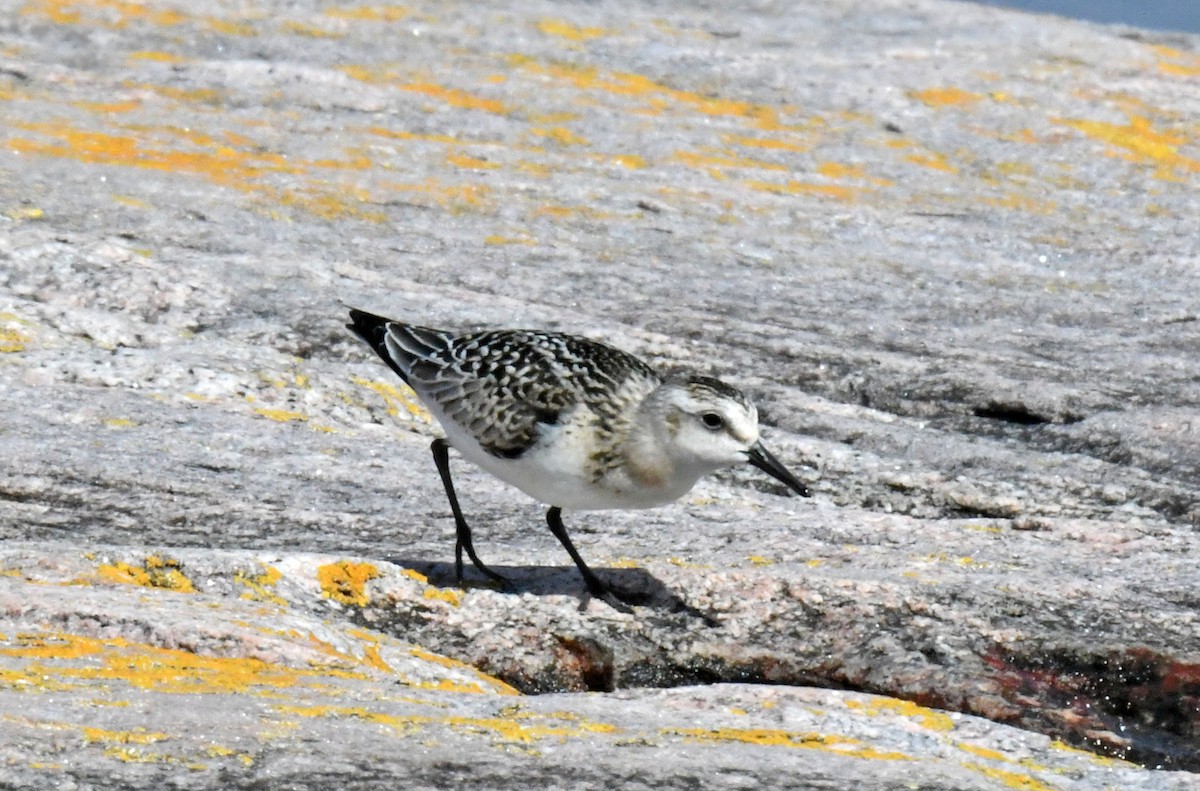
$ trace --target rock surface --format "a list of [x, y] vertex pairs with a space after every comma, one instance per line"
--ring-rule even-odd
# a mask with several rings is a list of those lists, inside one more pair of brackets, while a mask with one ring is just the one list
[[[0, 4], [0, 551], [0, 786], [171, 784], [195, 788], [370, 784], [595, 786], [881, 788], [1200, 788], [1200, 395], [1200, 41], [927, 0], [700, 7], [683, 3], [329, 5], [33, 2]], [[453, 529], [427, 446], [436, 430], [421, 407], [342, 325], [347, 304], [438, 326], [541, 326], [604, 338], [666, 369], [695, 368], [745, 386], [761, 404], [767, 442], [817, 493], [797, 500], [750, 468], [714, 476], [677, 505], [652, 511], [568, 514], [568, 526], [593, 568], [649, 599], [630, 616], [584, 599], [578, 578], [533, 503], [463, 463], [454, 472], [483, 559], [518, 582], [513, 592], [452, 585]]]
[[[70, 781], [82, 787], [112, 783], [189, 788], [395, 787], [418, 788], [612, 787], [870, 789], [1106, 788], [1183, 789], [1194, 787], [1185, 773], [1158, 773], [980, 718], [938, 711], [898, 699], [806, 687], [720, 683], [655, 690], [526, 696], [474, 668], [356, 623], [352, 613], [369, 601], [411, 624], [432, 618], [461, 622], [460, 631], [480, 637], [490, 628], [506, 631], [529, 618], [521, 612], [494, 626], [472, 623], [471, 613], [539, 607], [534, 596], [504, 602], [433, 586], [421, 574], [388, 564], [330, 556], [194, 549], [146, 555], [100, 548], [83, 557], [70, 547], [52, 556], [42, 543], [0, 552], [0, 635], [0, 708], [4, 713], [5, 787], [48, 787]], [[596, 606], [558, 629], [556, 665], [586, 665], [583, 655], [604, 648], [567, 637], [597, 620], [615, 621]], [[506, 654], [514, 664], [528, 663], [533, 655], [510, 638]]]

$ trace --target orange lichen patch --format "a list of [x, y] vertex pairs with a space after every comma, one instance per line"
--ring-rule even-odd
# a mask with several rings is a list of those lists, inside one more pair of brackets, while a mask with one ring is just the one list
[[210, 745], [205, 748], [205, 753], [211, 758], [216, 758], [235, 757], [245, 766], [251, 766], [254, 762], [254, 757], [247, 753], [242, 753], [229, 748], [218, 745]]
[[817, 169], [817, 173], [824, 177], [834, 179], [843, 179], [847, 178], [862, 179], [866, 177], [866, 171], [864, 167], [860, 165], [846, 165], [834, 162], [822, 162]]
[[527, 235], [513, 236], [509, 236], [497, 234], [492, 234], [484, 238], [484, 243], [488, 245], [510, 245], [515, 244], [528, 245], [532, 245], [536, 244], [536, 240], [532, 237]]
[[[19, 153], [62, 157], [90, 163], [133, 167], [177, 173], [181, 172], [204, 176], [216, 183], [245, 188], [246, 181], [271, 173], [299, 173], [304, 171], [304, 164], [290, 161], [284, 156], [258, 152], [241, 151], [231, 147], [217, 144], [210, 138], [192, 133], [194, 143], [211, 150], [189, 151], [150, 147], [138, 137], [85, 130], [49, 123], [21, 123], [18, 128], [36, 132], [54, 142], [21, 138], [9, 138], [4, 145]], [[162, 132], [170, 134], [173, 130], [163, 128]]]
[[127, 125], [121, 128], [134, 134], [123, 135], [79, 129], [52, 123], [23, 123], [18, 126], [50, 139], [10, 138], [3, 143], [18, 153], [70, 158], [89, 163], [140, 168], [195, 175], [219, 184], [261, 196], [276, 204], [298, 208], [325, 219], [354, 218], [380, 222], [386, 218], [382, 212], [366, 210], [360, 207], [372, 199], [364, 190], [347, 185], [318, 181], [306, 189], [278, 189], [265, 182], [274, 175], [312, 175], [313, 171], [344, 170], [366, 170], [372, 163], [364, 156], [306, 161], [264, 151], [261, 146], [245, 135], [229, 134], [220, 139], [189, 129], [166, 126], [154, 127]]
[[432, 422], [432, 416], [418, 400], [415, 392], [405, 384], [394, 385], [387, 382], [381, 382], [356, 376], [351, 379], [353, 383], [367, 388], [375, 392], [382, 397], [385, 403], [387, 413], [393, 417], [401, 415], [402, 411], [410, 418], [417, 418], [425, 422]]
[[281, 704], [274, 707], [275, 711], [283, 714], [311, 718], [345, 719], [349, 718], [358, 719], [391, 727], [398, 735], [406, 735], [416, 732], [420, 727], [421, 721], [428, 721], [432, 719], [427, 717], [410, 717], [391, 715], [369, 710], [364, 707], [352, 707], [325, 705], [310, 706]]
[[33, 660], [20, 670], [6, 672], [20, 674], [20, 679], [0, 675], [0, 683], [26, 691], [62, 690], [97, 681], [108, 683], [121, 682], [133, 687], [169, 694], [210, 694], [255, 692], [261, 695], [298, 686], [317, 686], [325, 684], [330, 677], [362, 679], [363, 675], [333, 668], [297, 669], [249, 658], [204, 656], [186, 650], [162, 648], [119, 638], [98, 638], [62, 633], [19, 636], [22, 645], [16, 648], [0, 648], [0, 654]]
[[287, 422], [298, 421], [303, 422], [308, 420], [308, 416], [303, 413], [283, 409], [267, 408], [258, 408], [253, 411], [256, 414], [277, 422]]
[[273, 566], [264, 563], [260, 564], [262, 569], [259, 575], [240, 570], [234, 573], [234, 581], [248, 588], [239, 596], [243, 599], [267, 602], [280, 605], [287, 605], [287, 600], [272, 591], [283, 574]]
[[537, 23], [538, 28], [542, 33], [559, 37], [578, 42], [600, 37], [610, 32], [603, 28], [595, 27], [576, 27], [567, 22], [548, 18], [544, 18]]
[[[318, 217], [329, 220], [351, 218], [377, 223], [386, 222], [386, 215], [381, 211], [362, 208], [363, 204], [371, 201], [369, 194], [364, 190], [352, 186], [331, 184], [327, 182], [313, 188], [301, 190], [277, 190], [266, 187], [260, 187], [253, 190], [277, 205], [296, 208]], [[278, 214], [272, 211], [272, 217]]]
[[417, 196], [427, 196], [433, 204], [438, 205], [455, 214], [485, 211], [492, 209], [491, 188], [485, 184], [466, 184], [444, 185], [432, 178], [417, 184], [392, 182], [383, 184], [382, 189], [400, 192], [413, 193]]
[[346, 34], [341, 31], [336, 31], [321, 27], [317, 25], [308, 24], [293, 20], [288, 20], [282, 24], [282, 29], [289, 33], [315, 38], [338, 38], [342, 37]]
[[979, 773], [992, 780], [998, 781], [1008, 788], [1024, 791], [1055, 791], [1056, 786], [1047, 785], [1031, 775], [1006, 770], [974, 763], [964, 763], [963, 766], [968, 769]]
[[256, 31], [252, 23], [244, 20], [233, 20], [214, 18], [210, 18], [204, 20], [207, 27], [216, 32], [227, 35], [250, 36], [255, 35]]
[[1115, 766], [1124, 767], [1131, 767], [1135, 765], [1128, 761], [1112, 757], [1099, 755], [1095, 753], [1075, 747], [1059, 740], [1054, 740], [1049, 745], [1051, 749], [1072, 754], [1081, 757], [1087, 758], [1097, 765], [1105, 767], [1111, 767]]
[[364, 643], [364, 650], [363, 663], [394, 676], [396, 671], [381, 657], [381, 639], [380, 635], [361, 629], [350, 629], [348, 633]]
[[928, 154], [911, 154], [905, 157], [906, 160], [920, 166], [953, 174], [957, 174], [958, 168], [948, 162], [946, 155], [939, 153], [930, 153]]
[[446, 162], [457, 167], [465, 169], [495, 169], [500, 167], [500, 164], [459, 153], [451, 153], [446, 155]]
[[588, 145], [589, 141], [585, 138], [562, 126], [557, 126], [548, 128], [532, 128], [531, 133], [535, 136], [550, 140], [560, 145], [568, 146], [571, 145]]
[[448, 727], [462, 733], [490, 733], [503, 742], [529, 744], [546, 739], [553, 739], [560, 744], [571, 738], [585, 738], [598, 734], [620, 733], [619, 727], [610, 724], [575, 720], [561, 720], [551, 715], [538, 715], [483, 717], [412, 715], [390, 715], [363, 707], [279, 705], [274, 708], [281, 713], [304, 717], [335, 718], [354, 718], [390, 727], [398, 734], [409, 735], [432, 726]]
[[995, 172], [1001, 176], [1010, 177], [1031, 178], [1036, 175], [1032, 166], [1026, 162], [997, 162], [994, 167]]
[[98, 567], [96, 573], [100, 580], [113, 583], [165, 589], [183, 593], [194, 593], [195, 589], [192, 583], [180, 570], [182, 566], [177, 560], [151, 555], [144, 559], [144, 567], [135, 566], [121, 561], [111, 564], [103, 564]]
[[129, 61], [146, 61], [172, 63], [178, 63], [185, 62], [187, 59], [171, 53], [159, 51], [135, 51], [125, 56]]
[[87, 111], [95, 113], [108, 114], [114, 114], [128, 112], [138, 109], [142, 106], [142, 102], [135, 100], [130, 100], [121, 102], [108, 102], [104, 103], [96, 102], [73, 102], [74, 106]]
[[981, 94], [977, 94], [952, 87], [946, 88], [932, 88], [920, 91], [912, 91], [909, 95], [931, 107], [964, 106], [970, 106], [980, 101], [984, 98]]
[[441, 588], [430, 586], [423, 593], [424, 599], [443, 601], [456, 607], [461, 604], [462, 597], [462, 593], [457, 590], [449, 588]]
[[543, 178], [548, 177], [552, 170], [550, 166], [542, 162], [521, 161], [517, 163], [517, 169], [523, 172], [539, 178]]
[[561, 111], [545, 113], [529, 113], [526, 117], [529, 123], [541, 125], [559, 125], [580, 120], [581, 116], [578, 113]]
[[406, 568], [401, 570], [400, 574], [416, 581], [424, 585], [430, 584], [427, 576], [413, 569]]
[[327, 8], [323, 12], [328, 16], [339, 18], [372, 21], [394, 22], [403, 19], [411, 14], [410, 10], [401, 6], [390, 6], [363, 5]]
[[1057, 202], [1041, 200], [1017, 193], [1009, 193], [999, 197], [986, 197], [982, 200], [985, 204], [1001, 208], [1028, 212], [1038, 214], [1051, 214], [1057, 210]]
[[126, 28], [133, 21], [144, 21], [156, 26], [167, 27], [178, 25], [188, 20], [187, 16], [175, 10], [154, 8], [152, 4], [122, 0], [39, 0], [39, 2], [28, 2], [21, 9], [22, 14], [42, 17], [58, 24], [81, 24], [86, 20], [87, 24], [116, 29]]
[[799, 152], [805, 152], [811, 149], [812, 145], [804, 145], [772, 138], [762, 138], [734, 135], [723, 135], [722, 140], [728, 144], [746, 147]]
[[639, 74], [623, 72], [602, 72], [595, 68], [556, 63], [542, 63], [527, 55], [515, 54], [508, 57], [509, 64], [529, 72], [568, 84], [583, 90], [595, 90], [621, 96], [644, 98], [647, 103], [645, 109], [656, 114], [672, 107], [690, 109], [707, 115], [737, 117], [753, 120], [762, 128], [779, 128], [778, 110], [770, 106], [709, 96], [698, 93], [676, 89]]
[[100, 641], [86, 638], [76, 640], [74, 635], [40, 634], [22, 634], [16, 635], [16, 647], [0, 647], [0, 655], [24, 658], [46, 658], [72, 660], [95, 655], [102, 651], [103, 645]]
[[416, 658], [451, 669], [470, 674], [477, 678], [479, 682], [479, 686], [470, 686], [453, 682], [448, 679], [441, 679], [431, 687], [441, 690], [476, 693], [494, 693], [518, 696], [520, 692], [506, 683], [483, 672], [472, 666], [457, 660], [413, 646], [409, 650], [410, 655]]
[[691, 728], [665, 728], [659, 731], [665, 735], [681, 736], [693, 741], [708, 742], [736, 742], [769, 746], [827, 750], [841, 755], [882, 760], [911, 760], [911, 756], [899, 752], [881, 751], [865, 746], [857, 739], [813, 732], [796, 732], [773, 729], [752, 729], [730, 728], [709, 729]]
[[1161, 59], [1158, 63], [1158, 68], [1161, 72], [1174, 76], [1192, 77], [1200, 75], [1200, 56], [1185, 52], [1181, 50], [1166, 46], [1152, 46], [1151, 49], [1159, 55]]
[[608, 159], [612, 162], [628, 169], [638, 169], [645, 168], [647, 164], [645, 160], [642, 156], [633, 154], [617, 154], [615, 155], [610, 155]]
[[1120, 150], [1120, 155], [1134, 162], [1154, 165], [1155, 176], [1164, 180], [1179, 181], [1183, 173], [1200, 173], [1200, 161], [1180, 154], [1179, 146], [1192, 142], [1186, 137], [1156, 130], [1152, 122], [1146, 117], [1130, 114], [1128, 125], [1078, 119], [1057, 119], [1058, 123], [1074, 128], [1095, 139], [1100, 140]]
[[129, 731], [114, 731], [91, 727], [83, 727], [83, 734], [86, 740], [90, 743], [117, 744], [150, 744], [166, 740], [171, 738], [167, 733], [149, 732], [139, 728]]
[[534, 209], [534, 215], [558, 219], [579, 218], [595, 221], [600, 221], [612, 218], [614, 215], [610, 212], [601, 211], [587, 206], [574, 206], [554, 204], [544, 204]]
[[459, 590], [441, 588], [431, 585], [426, 576], [412, 569], [404, 569], [401, 574], [417, 581], [426, 587], [422, 596], [427, 599], [445, 601], [457, 607], [461, 604], [462, 594]]
[[885, 714], [898, 715], [914, 719], [922, 726], [928, 729], [941, 732], [954, 730], [954, 720], [947, 714], [904, 700], [880, 698], [868, 701], [848, 700], [844, 703], [849, 710], [861, 712], [869, 716], [879, 716]]
[[225, 95], [223, 91], [209, 88], [191, 89], [183, 89], [170, 86], [150, 84], [128, 84], [127, 87], [150, 91], [158, 95], [180, 102], [190, 104], [203, 104], [215, 106], [221, 102]]
[[415, 140], [448, 144], [462, 144], [462, 140], [454, 136], [441, 134], [426, 134], [392, 130], [382, 127], [370, 127], [365, 130], [372, 134], [383, 137], [402, 140]]
[[672, 157], [673, 160], [691, 167], [706, 169], [711, 174], [721, 178], [720, 169], [759, 169], [779, 171], [785, 171], [790, 169], [787, 165], [739, 156], [731, 152], [710, 153], [706, 152], [677, 151]]
[[19, 330], [6, 328], [0, 328], [0, 354], [5, 353], [17, 353], [25, 351], [29, 337]]
[[843, 201], [849, 201], [855, 198], [857, 194], [864, 190], [839, 185], [835, 185], [801, 182], [790, 180], [782, 184], [778, 183], [759, 181], [750, 181], [746, 183], [751, 189], [785, 195], [807, 194], [834, 198]]
[[355, 65], [339, 67], [342, 72], [359, 81], [377, 84], [389, 84], [399, 90], [421, 94], [454, 107], [473, 110], [479, 110], [506, 115], [509, 111], [505, 104], [499, 100], [486, 98], [457, 89], [426, 82], [403, 82], [403, 74], [389, 69]]
[[991, 760], [1000, 761], [1009, 761], [1010, 759], [1002, 753], [998, 751], [969, 744], [963, 743], [958, 743], [958, 748], [973, 755]]
[[320, 566], [317, 570], [317, 576], [322, 593], [325, 597], [346, 605], [362, 607], [369, 603], [369, 598], [365, 590], [367, 581], [380, 577], [381, 573], [374, 565], [367, 563], [357, 563], [349, 561], [341, 561]]

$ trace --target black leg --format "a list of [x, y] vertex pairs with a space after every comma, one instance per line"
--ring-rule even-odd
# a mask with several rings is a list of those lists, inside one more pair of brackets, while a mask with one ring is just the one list
[[599, 579], [585, 563], [570, 539], [561, 518], [561, 508], [556, 506], [549, 509], [546, 515], [547, 522], [553, 534], [560, 542], [568, 552], [583, 577], [589, 592], [594, 596], [603, 600], [614, 608], [624, 612], [632, 612], [618, 594], [616, 590]]
[[456, 526], [456, 575], [459, 585], [463, 583], [463, 565], [462, 556], [464, 547], [473, 564], [477, 569], [491, 579], [503, 583], [508, 583], [507, 579], [486, 566], [478, 557], [473, 546], [470, 528], [462, 514], [451, 479], [449, 465], [449, 444], [443, 437], [432, 441], [431, 450], [453, 512]]

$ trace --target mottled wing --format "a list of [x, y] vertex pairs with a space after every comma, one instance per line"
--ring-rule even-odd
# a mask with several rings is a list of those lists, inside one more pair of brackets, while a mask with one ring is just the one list
[[488, 453], [515, 459], [538, 440], [541, 427], [558, 424], [564, 415], [582, 404], [602, 418], [613, 411], [611, 396], [630, 375], [659, 380], [653, 370], [632, 356], [608, 346], [572, 336], [535, 331], [519, 330], [479, 332], [455, 338], [447, 354], [438, 355], [441, 366], [417, 389], [435, 399], [447, 416], [469, 431]]
[[487, 331], [457, 336], [438, 330], [405, 324], [352, 309], [349, 328], [369, 343], [381, 358], [431, 406], [473, 436], [489, 454], [515, 459], [537, 441], [542, 426], [553, 425], [577, 405], [587, 406], [597, 418], [599, 430], [609, 429], [623, 406], [612, 398], [631, 376], [656, 385], [660, 380], [656, 373], [638, 359], [612, 347], [570, 335], [524, 330]]

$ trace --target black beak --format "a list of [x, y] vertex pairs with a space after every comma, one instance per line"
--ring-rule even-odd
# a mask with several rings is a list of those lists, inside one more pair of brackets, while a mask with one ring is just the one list
[[793, 475], [771, 454], [765, 448], [760, 442], [756, 442], [746, 453], [750, 464], [760, 469], [789, 487], [802, 496], [808, 497], [812, 495], [807, 486]]

